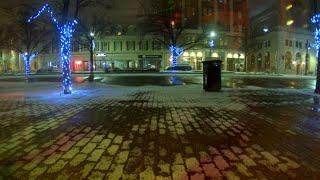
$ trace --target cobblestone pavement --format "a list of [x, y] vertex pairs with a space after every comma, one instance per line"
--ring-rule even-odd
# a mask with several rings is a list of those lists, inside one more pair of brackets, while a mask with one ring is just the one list
[[0, 179], [144, 179], [148, 180], [157, 179], [292, 179], [320, 179], [320, 113], [311, 111], [313, 97], [295, 92], [266, 89], [227, 89], [220, 93], [204, 93], [199, 86], [158, 87], [154, 86], [142, 87], [133, 87], [107, 86], [100, 84], [79, 86], [77, 91], [72, 95], [64, 97], [57, 93], [58, 87], [46, 83], [35, 89], [16, 87], [14, 91], [10, 91], [10, 84], [0, 95]]

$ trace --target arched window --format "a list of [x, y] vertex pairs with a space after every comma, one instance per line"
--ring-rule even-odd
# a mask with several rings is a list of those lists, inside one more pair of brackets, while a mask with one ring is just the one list
[[297, 62], [301, 62], [302, 58], [301, 54], [300, 53], [296, 53], [296, 59], [295, 59]]
[[250, 65], [249, 66], [251, 71], [253, 71], [255, 67], [256, 62], [255, 61], [255, 56], [253, 55], [251, 56]]
[[267, 52], [265, 55], [265, 66], [266, 70], [270, 70], [271, 63], [270, 56], [270, 52]]
[[292, 64], [292, 56], [290, 52], [286, 52], [285, 57], [285, 70], [291, 70], [292, 66], [291, 68]]
[[262, 55], [263, 54], [259, 53], [257, 59], [257, 67], [258, 71], [261, 71], [262, 69]]

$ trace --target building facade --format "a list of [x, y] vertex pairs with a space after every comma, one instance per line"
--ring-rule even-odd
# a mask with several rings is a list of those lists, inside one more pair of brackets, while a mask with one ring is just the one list
[[[222, 60], [223, 71], [245, 71], [245, 52], [244, 43], [248, 27], [249, 18], [248, 17], [248, 0], [179, 0], [182, 9], [181, 18], [184, 19], [189, 19], [199, 27], [209, 27], [208, 31], [213, 31], [217, 36], [214, 38], [215, 42], [215, 48], [211, 50], [207, 49], [202, 52], [207, 59], [207, 57]], [[185, 56], [181, 58], [184, 61], [191, 57]], [[195, 60], [195, 64], [203, 64], [196, 60]], [[191, 53], [186, 52], [185, 55], [190, 55]]]
[[303, 29], [294, 29], [282, 26], [278, 26], [271, 29], [264, 35], [259, 36], [255, 37], [251, 45], [252, 50], [249, 54], [247, 66], [248, 72], [273, 73], [282, 74], [313, 75], [316, 71], [316, 54], [315, 50], [311, 46], [314, 38], [312, 33], [310, 31]]
[[314, 36], [312, 32], [312, 28], [310, 18], [313, 13], [313, 8], [309, 1], [299, 0], [278, 0], [270, 7], [255, 16], [251, 18], [250, 27], [251, 33], [249, 47], [247, 62], [247, 72], [274, 73], [304, 75], [313, 75], [316, 71], [316, 53], [312, 45], [314, 42]]
[[[96, 39], [95, 41], [94, 62], [96, 71], [103, 71], [107, 68], [118, 70], [139, 70], [144, 69], [163, 70], [171, 65], [170, 59], [170, 55], [168, 48], [159, 43], [154, 36], [148, 35], [143, 36], [139, 35], [120, 35], [118, 36], [108, 36]], [[184, 52], [179, 60], [179, 64], [187, 64], [191, 66], [193, 70], [202, 71], [202, 62], [208, 57], [223, 60], [223, 70], [228, 71], [244, 71], [244, 53], [240, 50], [241, 42], [241, 37], [236, 42], [234, 34], [225, 34], [220, 34], [221, 37], [216, 39], [216, 46], [213, 50], [208, 47], [208, 43], [209, 39], [205, 39], [198, 44], [193, 48]], [[75, 44], [73, 47], [73, 55], [71, 61], [71, 68], [73, 72], [88, 71], [89, 65], [89, 52], [86, 46], [83, 46]], [[55, 68], [53, 69], [59, 68], [58, 53], [55, 49], [42, 55], [35, 61], [36, 67], [45, 69]]]

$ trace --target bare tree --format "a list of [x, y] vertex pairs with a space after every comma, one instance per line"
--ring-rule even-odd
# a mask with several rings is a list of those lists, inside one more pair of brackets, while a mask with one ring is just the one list
[[26, 18], [30, 13], [27, 8], [23, 8], [23, 10], [19, 11], [17, 15], [15, 15], [15, 22], [7, 25], [8, 26], [4, 27], [3, 41], [1, 44], [6, 48], [14, 50], [22, 56], [24, 61], [25, 75], [28, 81], [30, 74], [30, 65], [32, 60], [39, 54], [40, 54], [49, 48], [49, 44], [51, 44], [51, 39], [48, 38], [51, 31], [50, 29], [46, 28], [44, 24], [38, 23], [27, 23]]
[[183, 52], [193, 48], [199, 44], [203, 40], [207, 37], [206, 28], [202, 27], [202, 29], [192, 27], [195, 25], [188, 19], [182, 19], [180, 15], [183, 13], [180, 4], [172, 0], [167, 1], [157, 0], [153, 0], [148, 6], [144, 2], [140, 1], [141, 6], [143, 7], [144, 13], [143, 15], [144, 19], [144, 29], [146, 33], [150, 33], [155, 35], [157, 42], [158, 41], [167, 47], [171, 54], [171, 66], [176, 66], [179, 58], [183, 53]]

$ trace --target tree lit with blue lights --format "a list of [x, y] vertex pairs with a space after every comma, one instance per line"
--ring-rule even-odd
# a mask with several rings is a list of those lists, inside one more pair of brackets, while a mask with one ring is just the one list
[[25, 75], [27, 79], [30, 75], [31, 71], [30, 65], [33, 59], [35, 59], [35, 58], [37, 55], [37, 53], [28, 53], [26, 52], [22, 54], [23, 62], [24, 60], [25, 74]]
[[179, 48], [173, 45], [172, 44], [169, 48], [171, 55], [171, 66], [173, 67], [177, 66], [178, 62], [178, 60], [183, 53], [185, 51], [181, 48]]
[[59, 33], [60, 41], [60, 53], [62, 68], [62, 85], [64, 94], [71, 94], [72, 92], [71, 72], [70, 69], [71, 47], [73, 35], [75, 31], [76, 26], [78, 23], [76, 19], [66, 22], [62, 23], [58, 22], [58, 21], [54, 13], [51, 8], [48, 4], [45, 4], [36, 14], [36, 15], [30, 17], [28, 20], [29, 23], [38, 18], [43, 14], [46, 13], [50, 18], [52, 22], [56, 27]]
[[317, 78], [315, 92], [316, 94], [320, 94], [320, 59], [319, 61], [320, 55], [320, 13], [317, 13], [319, 14], [315, 14], [311, 19], [311, 21], [315, 26], [315, 46], [317, 53], [318, 60], [317, 71]]

